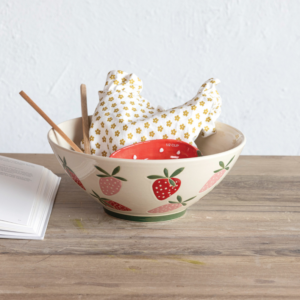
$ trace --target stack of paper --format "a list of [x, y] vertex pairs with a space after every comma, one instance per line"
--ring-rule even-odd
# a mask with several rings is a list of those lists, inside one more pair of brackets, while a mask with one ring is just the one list
[[1, 156], [0, 157], [0, 238], [29, 239], [43, 239], [45, 234], [54, 201], [59, 186], [60, 178], [55, 175], [49, 170], [41, 166]]

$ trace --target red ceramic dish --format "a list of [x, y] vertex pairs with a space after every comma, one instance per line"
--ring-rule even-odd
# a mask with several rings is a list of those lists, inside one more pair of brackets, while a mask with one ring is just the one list
[[195, 157], [202, 156], [201, 152], [195, 147], [185, 142], [169, 139], [160, 139], [158, 140], [154, 140], [142, 142], [125, 147], [112, 153], [110, 157], [113, 158], [131, 159], [144, 160], [148, 159], [149, 160], [175, 159], [190, 158]]

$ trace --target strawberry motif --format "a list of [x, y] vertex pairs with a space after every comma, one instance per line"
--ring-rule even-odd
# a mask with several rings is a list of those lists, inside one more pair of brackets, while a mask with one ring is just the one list
[[156, 179], [153, 184], [152, 187], [154, 194], [158, 200], [165, 200], [175, 193], [177, 192], [181, 185], [181, 180], [177, 178], [173, 178], [176, 176], [181, 173], [184, 169], [185, 168], [180, 168], [175, 171], [169, 176], [168, 171], [165, 167], [164, 171], [164, 175], [166, 176], [155, 175], [147, 176], [148, 179]]
[[59, 155], [59, 159], [61, 160], [63, 167], [66, 172], [73, 180], [73, 181], [83, 189], [86, 190], [82, 183], [76, 175], [67, 165], [67, 163], [65, 157], [63, 157], [63, 160]]
[[213, 172], [215, 173], [207, 182], [202, 188], [199, 192], [200, 193], [204, 192], [205, 191], [217, 183], [220, 179], [225, 173], [225, 172], [229, 170], [229, 164], [231, 163], [235, 156], [227, 163], [227, 164], [225, 167], [224, 162], [220, 161], [219, 164], [221, 167], [222, 168], [215, 171]]
[[116, 210], [123, 211], [131, 211], [131, 209], [127, 207], [109, 199], [103, 198], [101, 198], [94, 190], [92, 195], [93, 197], [97, 198], [98, 201], [104, 206], [106, 206]]
[[96, 169], [105, 174], [100, 174], [96, 176], [100, 177], [99, 181], [99, 185], [103, 194], [108, 195], [113, 195], [117, 194], [120, 190], [122, 186], [122, 181], [127, 181], [127, 180], [121, 177], [115, 176], [120, 170], [120, 166], [116, 167], [113, 171], [111, 175], [107, 172], [101, 168], [97, 166], [95, 166]]
[[184, 201], [182, 201], [182, 197], [181, 196], [177, 196], [177, 201], [169, 201], [169, 204], [166, 204], [156, 208], [148, 211], [148, 213], [163, 213], [171, 211], [180, 208], [181, 206], [185, 206], [187, 205], [186, 201], [187, 202], [195, 198], [197, 196], [195, 196]]

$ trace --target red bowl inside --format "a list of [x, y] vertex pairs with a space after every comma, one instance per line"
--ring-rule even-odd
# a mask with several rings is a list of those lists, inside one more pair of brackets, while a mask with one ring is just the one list
[[154, 140], [142, 142], [127, 146], [121, 149], [116, 151], [110, 155], [111, 158], [134, 159], [144, 160], [146, 159], [150, 160], [173, 159], [191, 158], [194, 157], [201, 156], [201, 152], [195, 147], [185, 142], [169, 139], [161, 139], [157, 140]]

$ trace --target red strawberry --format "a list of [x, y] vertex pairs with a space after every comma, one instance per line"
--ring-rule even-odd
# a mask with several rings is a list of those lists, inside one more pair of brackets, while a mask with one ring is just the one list
[[94, 197], [97, 198], [100, 203], [105, 206], [107, 206], [113, 209], [121, 211], [131, 211], [131, 209], [127, 207], [109, 199], [103, 198], [100, 197], [97, 193], [93, 191], [93, 194], [90, 194]]
[[97, 166], [95, 166], [96, 169], [105, 174], [96, 175], [101, 178], [99, 180], [99, 185], [101, 189], [102, 192], [106, 195], [113, 195], [117, 194], [120, 190], [122, 186], [122, 181], [127, 181], [127, 180], [121, 177], [115, 176], [120, 170], [120, 166], [116, 167], [113, 171], [111, 175], [107, 172], [101, 168]]
[[180, 208], [181, 206], [185, 206], [187, 205], [186, 202], [191, 200], [195, 198], [197, 196], [195, 196], [184, 201], [182, 201], [182, 197], [181, 196], [177, 196], [177, 202], [175, 201], [169, 201], [169, 204], [166, 204], [156, 208], [148, 211], [150, 213], [163, 213], [167, 212]]
[[205, 191], [217, 183], [220, 179], [225, 173], [225, 172], [229, 170], [229, 164], [231, 163], [235, 156], [227, 163], [227, 164], [225, 167], [224, 162], [220, 161], [219, 164], [221, 167], [222, 168], [215, 171], [213, 172], [215, 173], [207, 182], [202, 188], [199, 192], [200, 193], [204, 192]]
[[67, 174], [73, 179], [75, 183], [81, 187], [82, 189], [86, 190], [82, 183], [76, 175], [67, 165], [67, 163], [65, 157], [63, 159], [59, 156], [60, 159], [63, 165], [63, 167]]
[[154, 194], [158, 200], [165, 200], [175, 193], [177, 192], [181, 185], [181, 180], [177, 178], [173, 178], [176, 176], [181, 173], [184, 169], [185, 168], [180, 168], [173, 172], [170, 176], [169, 178], [168, 173], [168, 171], [165, 167], [164, 171], [165, 177], [164, 176], [156, 175], [147, 176], [148, 179], [156, 179], [153, 184], [152, 187]]

